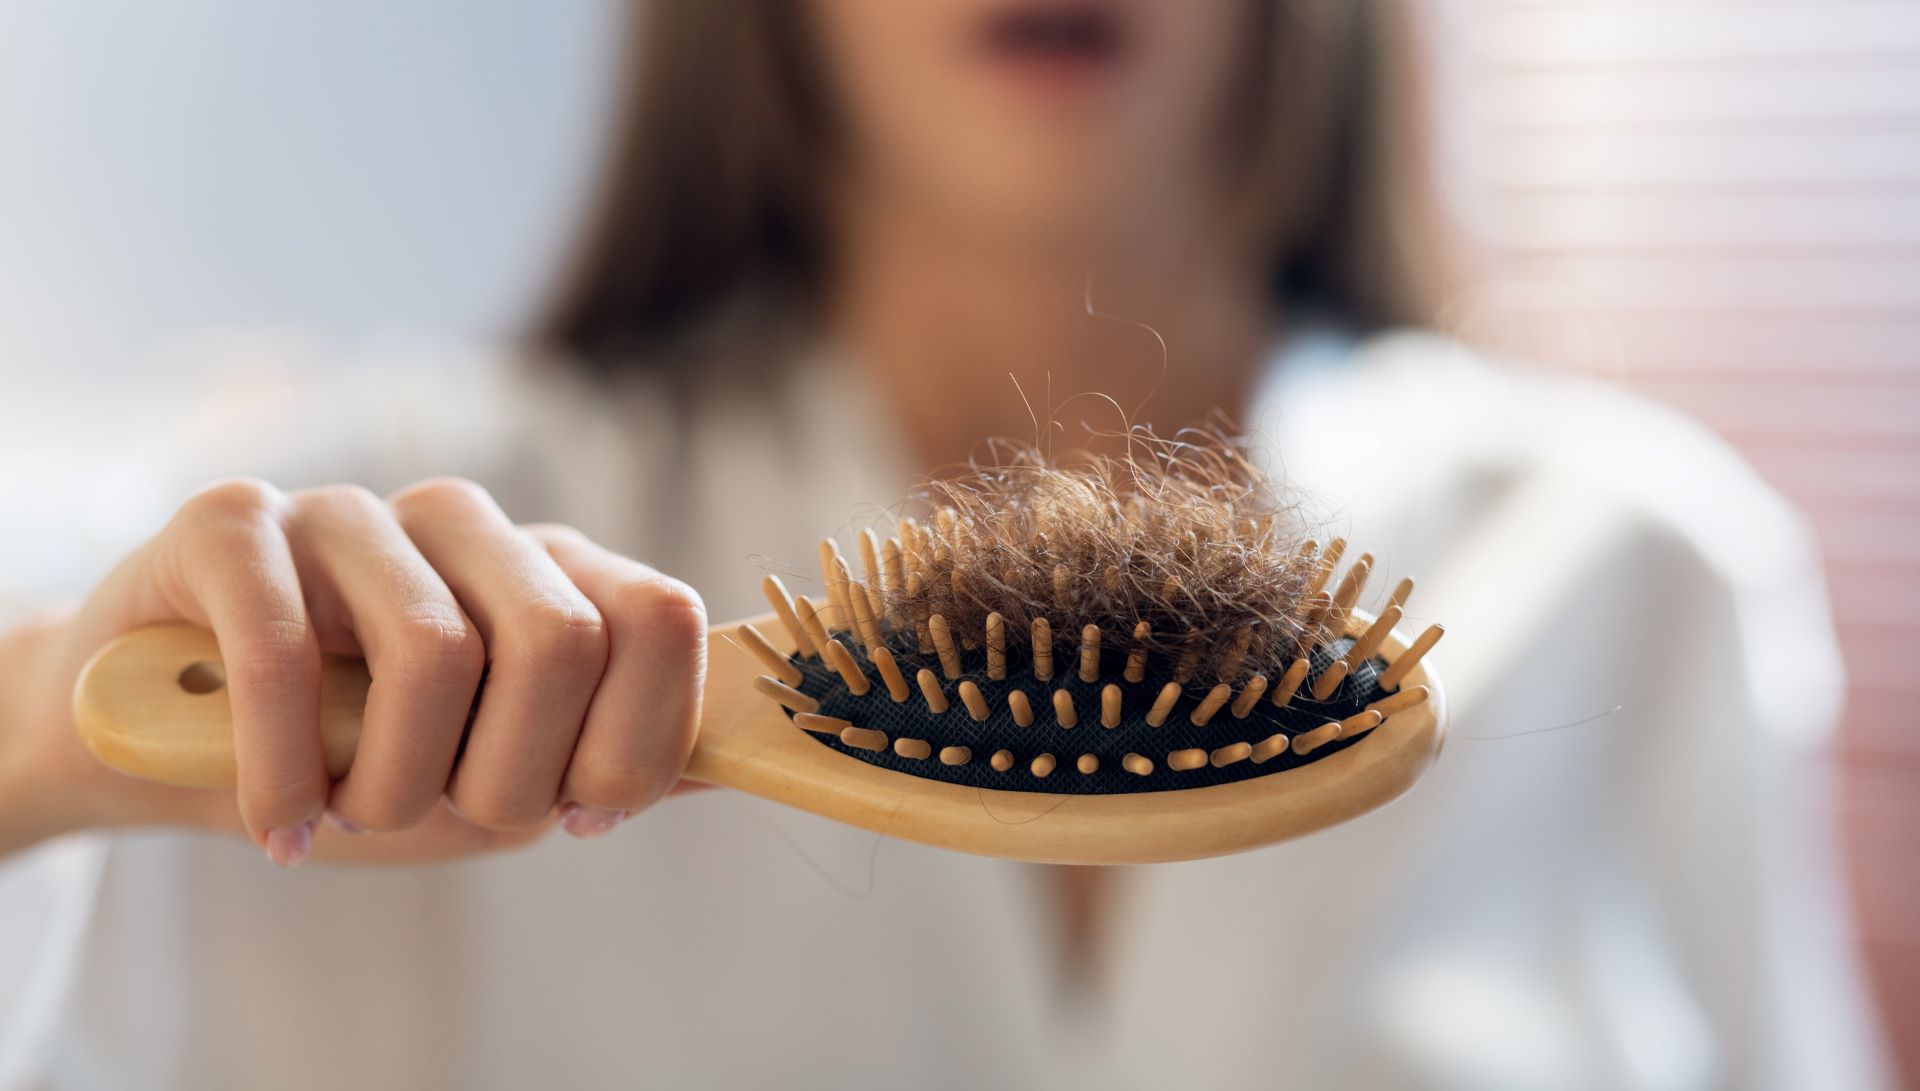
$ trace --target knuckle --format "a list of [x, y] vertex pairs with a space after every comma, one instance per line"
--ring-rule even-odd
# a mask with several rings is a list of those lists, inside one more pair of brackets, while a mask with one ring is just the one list
[[315, 776], [291, 771], [276, 773], [271, 771], [253, 770], [242, 774], [240, 788], [241, 796], [250, 810], [270, 814], [304, 814], [311, 809], [312, 802], [324, 793], [324, 781]]
[[181, 513], [190, 518], [214, 521], [253, 521], [275, 514], [282, 503], [282, 494], [268, 482], [252, 478], [233, 478], [214, 482], [195, 492], [182, 506]]
[[291, 770], [243, 769], [237, 783], [237, 803], [244, 821], [251, 828], [262, 831], [277, 827], [302, 823], [314, 817], [326, 797], [327, 785], [323, 776], [302, 774]]
[[565, 524], [555, 523], [534, 523], [523, 526], [523, 531], [538, 542], [553, 544], [561, 543], [576, 544], [586, 544], [589, 540], [583, 533], [575, 528]]
[[617, 767], [600, 767], [574, 770], [568, 777], [568, 796], [582, 803], [615, 810], [634, 811], [649, 805], [677, 780], [680, 770], [671, 768], [633, 765]]
[[318, 685], [320, 667], [317, 656], [309, 642], [306, 627], [298, 623], [271, 624], [248, 640], [244, 647], [225, 657], [225, 669], [234, 687], [272, 695], [297, 693]]
[[303, 490], [292, 495], [293, 504], [303, 509], [323, 514], [357, 515], [381, 509], [383, 505], [377, 496], [363, 486], [351, 484], [335, 484]]
[[361, 827], [378, 832], [399, 832], [420, 826], [431, 814], [438, 800], [438, 794], [420, 793], [394, 793], [388, 792], [372, 798], [338, 802], [335, 807], [336, 812]]
[[477, 681], [484, 667], [485, 649], [477, 631], [460, 619], [436, 616], [419, 616], [405, 619], [398, 623], [394, 638], [397, 671], [404, 677], [428, 682], [455, 685], [469, 685]]
[[658, 635], [670, 640], [693, 642], [702, 638], [708, 625], [704, 601], [689, 585], [669, 577], [656, 576], [625, 585], [614, 594], [612, 610], [624, 625]]
[[528, 792], [499, 787], [468, 786], [457, 791], [454, 802], [461, 815], [469, 822], [487, 829], [511, 832], [529, 829], [540, 824], [551, 811], [553, 801]]
[[597, 674], [604, 669], [609, 652], [609, 640], [604, 619], [591, 605], [543, 600], [526, 609], [515, 627], [525, 653], [543, 667]]
[[469, 479], [452, 476], [444, 476], [427, 479], [404, 488], [391, 497], [390, 503], [397, 510], [443, 511], [468, 509], [493, 506], [492, 497], [484, 487]]

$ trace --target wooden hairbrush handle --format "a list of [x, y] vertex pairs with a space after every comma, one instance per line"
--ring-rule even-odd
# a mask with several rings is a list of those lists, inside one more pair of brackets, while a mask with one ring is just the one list
[[[189, 623], [149, 626], [126, 633], [107, 644], [84, 666], [74, 692], [73, 711], [78, 733], [95, 756], [112, 767], [144, 779], [181, 786], [232, 787], [237, 780], [231, 711], [223, 661], [214, 633]], [[737, 622], [710, 631], [710, 659], [700, 743], [706, 751], [726, 729], [712, 724], [716, 718], [729, 725], [751, 717], [793, 731], [783, 715], [753, 693], [752, 682], [766, 669], [733, 645]], [[320, 699], [320, 730], [328, 775], [335, 780], [345, 775], [355, 757], [371, 679], [367, 663], [359, 658], [324, 655]], [[773, 617], [757, 619], [764, 629], [775, 630]]]
[[[1189, 859], [1233, 852], [1312, 832], [1377, 807], [1408, 789], [1435, 759], [1443, 737], [1444, 707], [1439, 685], [1423, 661], [1407, 674], [1402, 687], [1427, 686], [1429, 699], [1393, 715], [1356, 745], [1309, 765], [1233, 784], [1139, 794], [1075, 795], [977, 788], [916, 777], [857, 761], [812, 739], [753, 687], [766, 667], [734, 638], [739, 622], [712, 629], [702, 720], [687, 776], [743, 791], [880, 833], [978, 854], [1054, 863], [1113, 864]], [[102, 762], [135, 776], [183, 786], [232, 786], [236, 777], [231, 716], [218, 644], [208, 630], [178, 623], [135, 630], [107, 644], [83, 669], [74, 696], [75, 724], [86, 745]], [[370, 678], [364, 661], [327, 656], [321, 688], [321, 731], [329, 775], [338, 778], [353, 764]], [[752, 621], [785, 654], [795, 650], [772, 615]], [[1394, 633], [1379, 650], [1389, 661], [1407, 649]], [[1357, 625], [1371, 620], [1355, 610]]]

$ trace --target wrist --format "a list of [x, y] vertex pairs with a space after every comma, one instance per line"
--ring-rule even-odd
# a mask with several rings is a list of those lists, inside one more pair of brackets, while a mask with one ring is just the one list
[[64, 690], [68, 674], [64, 661], [72, 610], [49, 610], [14, 622], [0, 632], [0, 855], [93, 824], [88, 794], [77, 781], [84, 767], [66, 747], [90, 762], [72, 733]]

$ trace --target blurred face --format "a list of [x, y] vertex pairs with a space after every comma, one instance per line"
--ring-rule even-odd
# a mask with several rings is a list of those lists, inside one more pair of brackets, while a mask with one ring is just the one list
[[1182, 228], [1205, 209], [1219, 188], [1223, 115], [1252, 22], [1252, 4], [1240, 0], [813, 0], [814, 29], [845, 140], [846, 193], [850, 200], [878, 199], [965, 232], [1012, 241], [1097, 245], [1127, 231]]

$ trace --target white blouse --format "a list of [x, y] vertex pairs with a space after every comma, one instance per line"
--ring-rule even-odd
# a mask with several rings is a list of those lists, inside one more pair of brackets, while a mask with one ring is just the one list
[[[1302, 337], [1275, 364], [1253, 420], [1279, 466], [1393, 574], [1419, 577], [1408, 624], [1447, 623], [1435, 661], [1451, 689], [1453, 738], [1427, 781], [1388, 808], [1305, 840], [1221, 860], [1126, 869], [1098, 987], [1067, 988], [1043, 869], [899, 843], [726, 791], [673, 799], [595, 843], [557, 835], [518, 853], [428, 867], [273, 866], [249, 843], [175, 831], [70, 838], [0, 863], [0, 1088], [1048, 1087], [1875, 1088], [1887, 1079], [1841, 911], [1818, 757], [1839, 701], [1839, 667], [1809, 534], [1727, 449], [1684, 420], [1593, 384], [1500, 371], [1437, 339], [1402, 334], [1362, 344]], [[758, 612], [757, 578], [768, 568], [809, 572], [815, 538], [904, 493], [900, 442], [857, 384], [826, 364], [803, 370], [781, 388], [672, 394], [648, 382], [593, 392], [560, 374], [476, 362], [278, 371], [260, 365], [155, 392], [102, 436], [74, 434], [70, 417], [42, 404], [0, 433], [0, 611], [85, 586], [202, 480], [248, 472], [291, 486], [343, 478], [385, 488], [437, 472], [475, 476], [520, 520], [559, 519], [696, 585], [716, 620]]]

